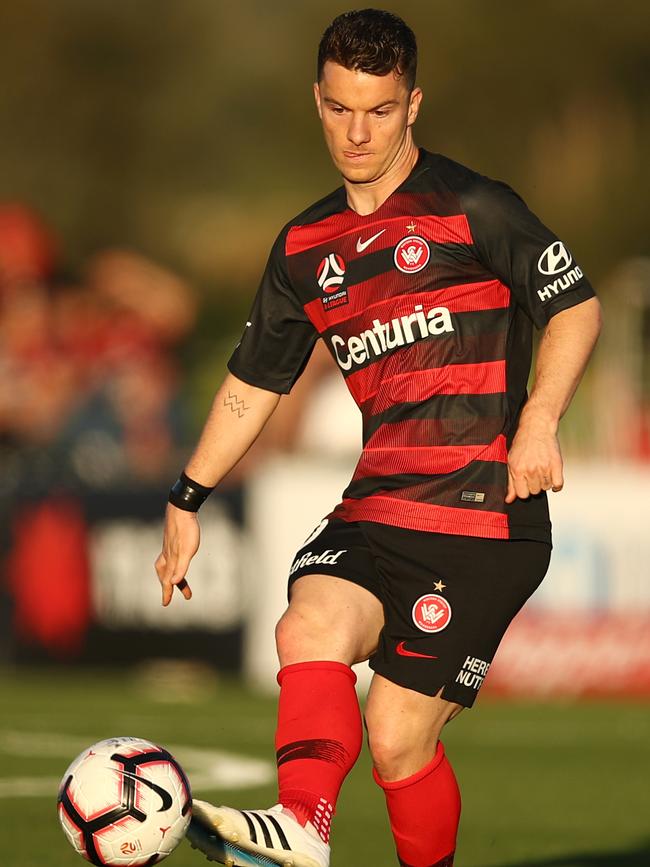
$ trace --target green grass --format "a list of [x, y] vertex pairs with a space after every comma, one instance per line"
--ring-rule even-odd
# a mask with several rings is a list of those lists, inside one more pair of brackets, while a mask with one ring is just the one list
[[[450, 725], [444, 740], [463, 792], [463, 810], [456, 867], [648, 867], [650, 863], [650, 708], [642, 703], [520, 704], [483, 701]], [[56, 738], [78, 739], [82, 745], [111, 735], [134, 734], [162, 743], [221, 749], [271, 760], [275, 700], [250, 693], [234, 682], [209, 682], [192, 697], [178, 695], [175, 701], [160, 702], [132, 676], [109, 672], [80, 673], [66, 669], [46, 672], [17, 672], [0, 675], [0, 780], [40, 777], [59, 778], [75, 752], [66, 755]], [[383, 796], [371, 780], [369, 758], [365, 750], [344, 788], [334, 829], [332, 867], [396, 865], [384, 812]], [[54, 786], [49, 796], [0, 798], [0, 864], [4, 867], [74, 867], [83, 863], [67, 844], [57, 823]], [[265, 806], [274, 801], [274, 786], [259, 788], [194, 792], [234, 806]], [[184, 843], [169, 860], [170, 867], [195, 867], [206, 862]], [[31, 755], [29, 734], [42, 733], [44, 745], [52, 744], [48, 755]]]

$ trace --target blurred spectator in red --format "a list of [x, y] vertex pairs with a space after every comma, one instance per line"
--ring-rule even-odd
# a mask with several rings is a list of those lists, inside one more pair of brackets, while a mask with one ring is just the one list
[[57, 244], [52, 232], [34, 211], [21, 204], [15, 203], [0, 204], [0, 295], [8, 293], [26, 283], [48, 280], [52, 275], [57, 255]]
[[117, 319], [112, 326], [119, 325], [125, 337], [130, 327], [141, 340], [148, 340], [157, 346], [167, 348], [174, 346], [187, 337], [194, 325], [197, 309], [196, 300], [187, 283], [176, 275], [136, 253], [118, 249], [100, 252], [91, 258], [86, 268], [85, 282], [89, 289], [112, 308]]

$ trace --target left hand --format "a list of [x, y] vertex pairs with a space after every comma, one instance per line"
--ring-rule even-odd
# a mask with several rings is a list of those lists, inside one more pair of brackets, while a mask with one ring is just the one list
[[560, 491], [564, 485], [562, 456], [557, 435], [557, 424], [543, 417], [523, 414], [508, 457], [508, 489], [505, 502], [510, 504], [517, 498], [525, 499], [544, 490]]

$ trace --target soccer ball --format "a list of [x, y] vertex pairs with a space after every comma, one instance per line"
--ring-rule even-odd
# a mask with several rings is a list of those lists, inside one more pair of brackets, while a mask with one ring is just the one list
[[63, 776], [58, 793], [58, 814], [65, 834], [76, 851], [93, 864], [132, 867], [156, 864], [172, 852], [184, 836], [190, 821], [192, 802], [189, 783], [181, 767], [169, 752], [150, 742], [134, 737], [116, 737], [99, 742], [84, 750], [72, 763]]

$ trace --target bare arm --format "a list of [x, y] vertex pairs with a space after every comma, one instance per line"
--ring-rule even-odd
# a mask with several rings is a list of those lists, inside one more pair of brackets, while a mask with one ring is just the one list
[[[212, 488], [228, 473], [243, 456], [255, 440], [278, 404], [281, 395], [245, 383], [229, 373], [216, 395], [198, 443], [186, 467], [186, 474], [201, 485]], [[179, 585], [186, 599], [191, 598], [191, 590], [184, 579], [191, 560], [200, 545], [200, 530], [197, 515], [168, 504], [166, 512], [162, 549], [155, 565], [162, 588], [162, 601], [165, 606], [171, 601], [174, 585]]]
[[546, 327], [540, 344], [536, 365], [534, 386], [529, 399], [521, 415], [518, 428], [510, 450], [508, 462], [509, 480], [506, 502], [511, 504], [517, 497], [526, 498], [543, 490], [561, 491], [563, 485], [563, 465], [557, 434], [560, 419], [568, 407], [583, 374], [601, 329], [601, 309], [597, 298], [592, 298], [555, 315]]
[[248, 450], [279, 403], [280, 395], [248, 384], [229, 373], [216, 394], [198, 443], [186, 467], [187, 475], [199, 483], [209, 487], [216, 485], [229, 472]]

